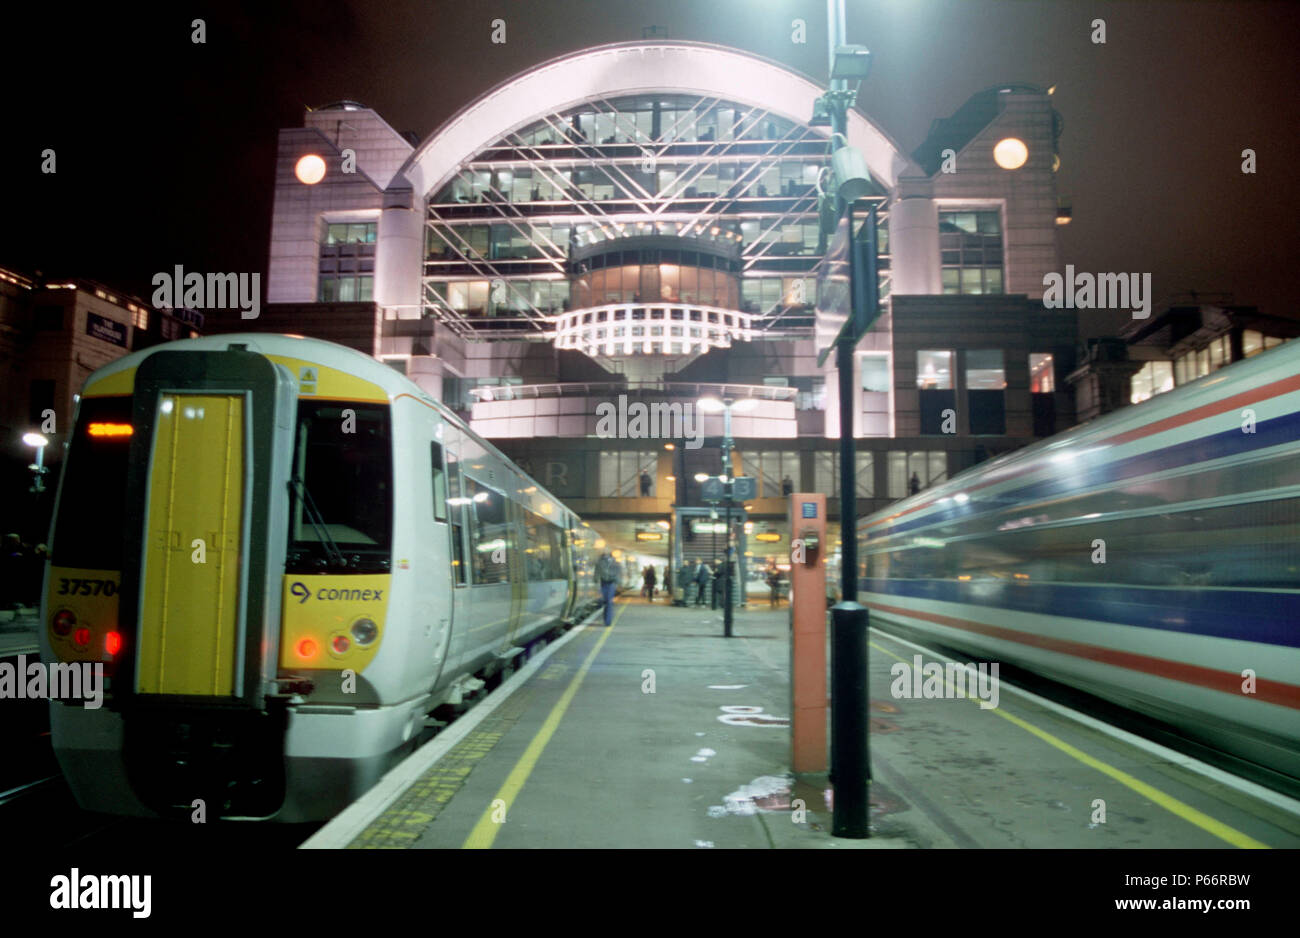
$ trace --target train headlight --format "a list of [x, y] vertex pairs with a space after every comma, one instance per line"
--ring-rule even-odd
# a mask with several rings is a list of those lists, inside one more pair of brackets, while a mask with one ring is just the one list
[[76, 623], [76, 616], [72, 611], [64, 609], [57, 612], [53, 618], [52, 625], [53, 630], [58, 636], [65, 637], [69, 634]]
[[376, 639], [378, 632], [378, 626], [371, 618], [361, 618], [353, 623], [350, 630], [353, 637], [359, 645], [369, 645]]

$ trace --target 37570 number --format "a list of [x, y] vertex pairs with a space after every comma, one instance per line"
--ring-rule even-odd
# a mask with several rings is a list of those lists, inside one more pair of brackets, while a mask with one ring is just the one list
[[86, 596], [97, 595], [112, 596], [116, 594], [117, 584], [111, 580], [97, 579], [60, 578], [60, 586], [57, 595], [79, 595]]

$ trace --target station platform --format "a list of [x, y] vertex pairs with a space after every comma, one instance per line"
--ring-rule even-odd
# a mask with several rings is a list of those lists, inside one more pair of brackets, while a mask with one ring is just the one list
[[831, 791], [825, 776], [793, 777], [790, 773], [789, 613], [765, 607], [736, 612], [732, 639], [723, 638], [721, 611], [620, 600], [612, 628], [595, 621], [568, 633], [302, 845], [306, 848], [981, 848], [1203, 848], [1300, 846], [1300, 804], [1012, 688], [1002, 681], [996, 708], [983, 709], [972, 699], [894, 699], [890, 668], [897, 662], [946, 660], [873, 629], [870, 655], [871, 747], [871, 839], [844, 840], [831, 835]]
[[0, 658], [26, 654], [36, 654], [39, 650], [39, 611], [31, 607], [15, 610], [0, 611]]

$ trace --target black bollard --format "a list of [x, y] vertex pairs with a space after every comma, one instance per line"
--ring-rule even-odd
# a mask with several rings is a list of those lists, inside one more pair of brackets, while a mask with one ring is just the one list
[[831, 778], [833, 790], [833, 836], [860, 839], [869, 837], [869, 779], [867, 645], [869, 622], [869, 610], [856, 602], [841, 602], [832, 608], [831, 676]]

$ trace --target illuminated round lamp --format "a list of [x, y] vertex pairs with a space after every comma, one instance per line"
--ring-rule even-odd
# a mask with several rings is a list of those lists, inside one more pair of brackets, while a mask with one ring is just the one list
[[993, 153], [996, 164], [1005, 170], [1015, 170], [1021, 168], [1027, 160], [1028, 154], [1027, 146], [1019, 138], [1009, 137], [1001, 140], [995, 145]]
[[295, 166], [295, 174], [298, 180], [307, 185], [313, 185], [320, 182], [324, 178], [326, 170], [325, 162], [320, 156], [313, 154], [307, 154], [299, 159]]

